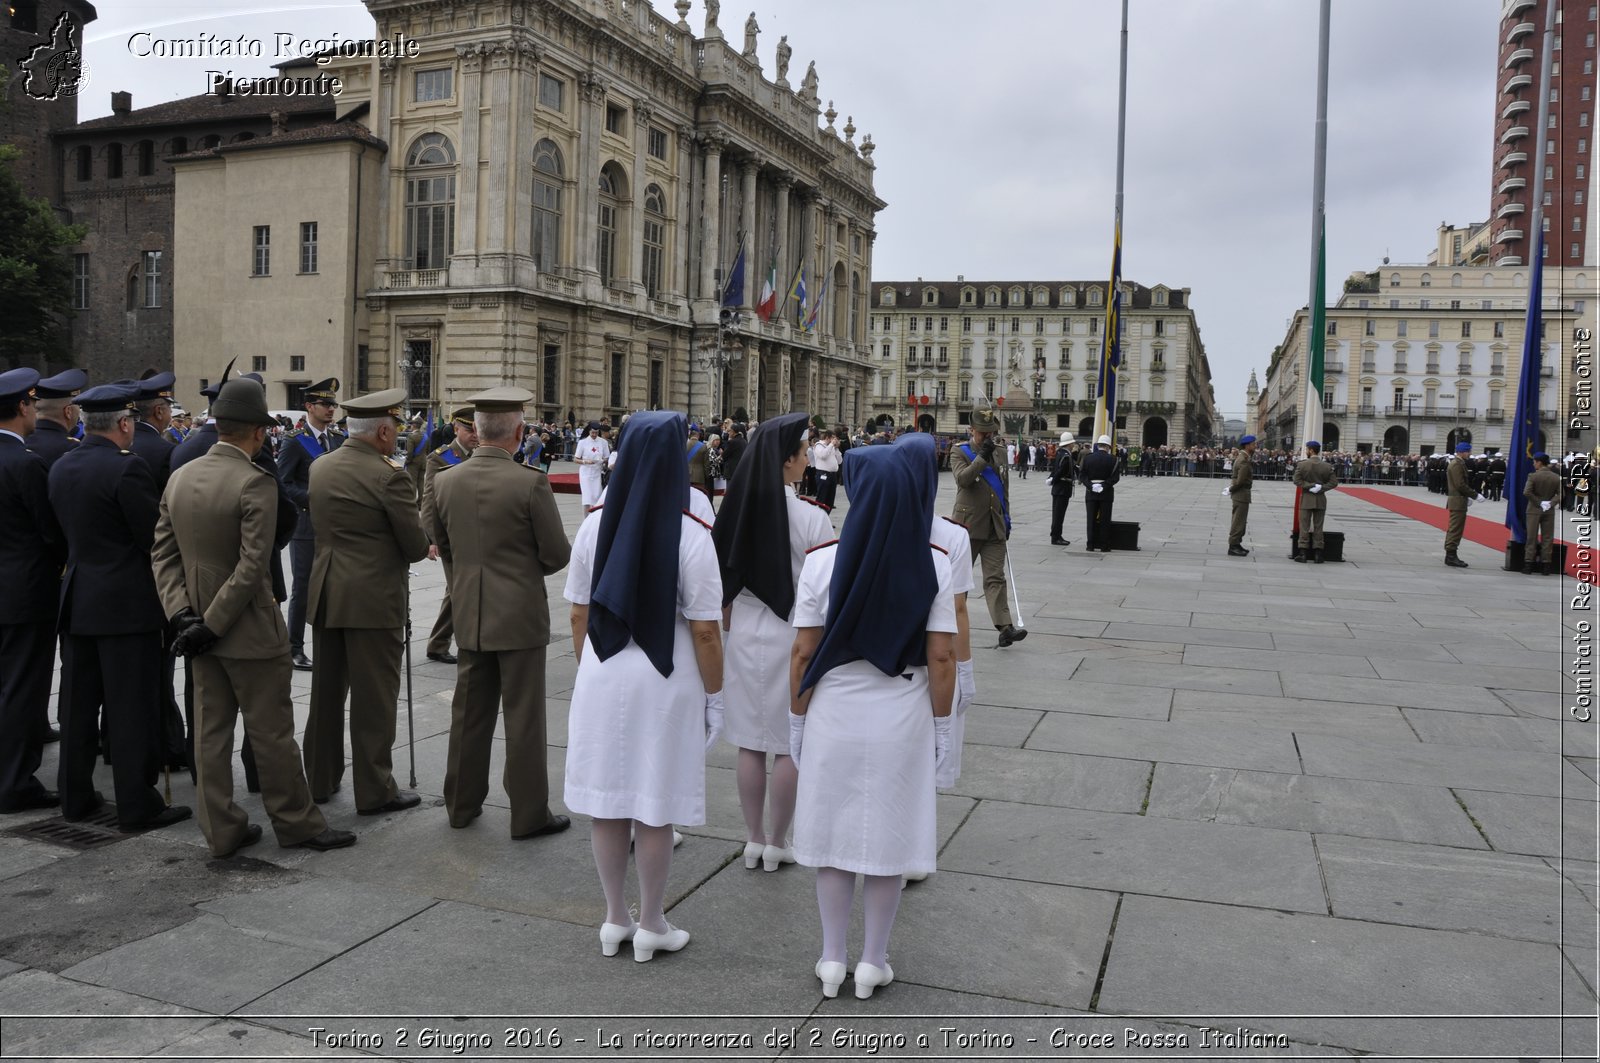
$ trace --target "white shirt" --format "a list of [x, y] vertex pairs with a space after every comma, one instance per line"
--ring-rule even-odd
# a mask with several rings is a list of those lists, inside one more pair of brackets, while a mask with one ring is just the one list
[[[591, 469], [595, 472], [599, 471], [597, 466], [604, 463], [611, 453], [609, 444], [602, 438], [597, 437], [593, 438], [586, 437], [578, 443], [574, 453], [574, 459], [580, 463], [580, 471]], [[591, 465], [581, 463], [596, 463]]]
[[832, 444], [825, 442], [819, 442], [814, 449], [813, 464], [818, 471], [825, 472], [837, 472], [841, 463], [838, 449]]

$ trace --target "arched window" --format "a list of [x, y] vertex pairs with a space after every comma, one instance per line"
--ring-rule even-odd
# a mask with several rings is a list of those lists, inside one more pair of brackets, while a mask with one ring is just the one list
[[107, 174], [109, 178], [117, 179], [123, 177], [123, 145], [119, 143], [112, 143], [107, 145], [106, 151], [107, 165]]
[[649, 297], [654, 298], [664, 289], [666, 253], [666, 230], [667, 224], [664, 193], [658, 185], [651, 184], [646, 190], [644, 200], [643, 253], [644, 257], [642, 279]]
[[92, 149], [88, 146], [78, 146], [74, 151], [76, 179], [80, 181], [88, 181], [92, 179]]
[[244, 131], [235, 135], [231, 138], [230, 143], [242, 143], [255, 139], [255, 134], [248, 131]]
[[834, 270], [829, 298], [833, 300], [833, 312], [831, 334], [836, 338], [847, 338], [851, 335], [847, 330], [852, 323], [853, 310], [847, 301], [850, 297], [849, 284], [843, 263], [836, 263]]
[[189, 150], [187, 139], [181, 136], [177, 136], [170, 139], [167, 143], [164, 149], [164, 153], [168, 155], [173, 155], [184, 154]]
[[201, 148], [207, 150], [218, 148], [222, 143], [222, 137], [216, 134], [212, 134], [203, 138], [200, 144]]
[[155, 146], [152, 140], [141, 140], [137, 146], [137, 172], [139, 176], [149, 176], [154, 174], [155, 166]]
[[1463, 283], [1463, 278], [1461, 273], [1453, 273], [1451, 279], [1451, 287], [1461, 287]]
[[860, 275], [854, 271], [851, 275], [850, 290], [850, 298], [848, 316], [848, 330], [847, 334], [850, 342], [855, 343], [863, 342], [859, 332]]
[[610, 162], [602, 168], [599, 178], [599, 192], [596, 265], [602, 284], [612, 287], [623, 274], [622, 263], [618, 253], [618, 231], [626, 231], [624, 210], [627, 194], [624, 176], [616, 163]]
[[1097, 286], [1093, 286], [1088, 289], [1088, 305], [1092, 307], [1097, 307], [1102, 305], [1103, 301], [1103, 291]]
[[533, 155], [533, 234], [532, 249], [536, 270], [550, 270], [560, 264], [561, 244], [563, 159], [555, 142], [545, 139], [536, 144]]
[[410, 269], [442, 269], [453, 250], [454, 208], [456, 184], [455, 153], [449, 140], [441, 134], [431, 133], [419, 137], [411, 147], [406, 159], [406, 210], [405, 257]]

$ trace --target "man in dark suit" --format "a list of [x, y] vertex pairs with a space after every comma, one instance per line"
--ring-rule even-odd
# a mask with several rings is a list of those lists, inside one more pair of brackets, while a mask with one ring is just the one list
[[87, 418], [85, 442], [57, 462], [49, 475], [49, 499], [67, 539], [68, 555], [61, 596], [61, 630], [66, 634], [63, 670], [73, 675], [71, 695], [63, 721], [58, 787], [66, 819], [83, 819], [105, 802], [92, 785], [98, 742], [96, 715], [102, 707], [112, 756], [118, 821], [123, 830], [162, 827], [189, 817], [189, 807], [166, 807], [155, 785], [161, 758], [160, 693], [165, 622], [150, 563], [159, 503], [151, 470], [128, 449], [135, 434], [138, 385], [114, 383], [85, 391], [77, 399]]
[[338, 406], [336, 397], [339, 386], [338, 378], [330, 378], [307, 388], [304, 394], [307, 427], [286, 440], [278, 459], [280, 478], [290, 498], [298, 508], [298, 522], [290, 544], [293, 589], [289, 601], [288, 630], [293, 668], [302, 671], [310, 671], [313, 663], [303, 652], [311, 571], [315, 550], [315, 534], [310, 512], [310, 469], [313, 461], [338, 448], [345, 437], [332, 426]]
[[87, 375], [82, 369], [70, 369], [51, 377], [41, 379], [36, 386], [38, 401], [36, 407], [37, 423], [26, 439], [28, 448], [43, 459], [48, 469], [63, 454], [79, 444], [73, 433], [78, 429], [80, 416], [75, 397], [87, 386]]
[[[166, 433], [171, 424], [175, 376], [172, 372], [148, 372], [138, 381], [137, 410], [138, 419], [130, 449], [146, 463], [154, 478], [158, 501], [170, 476], [175, 447]], [[174, 689], [175, 659], [169, 654], [163, 671], [162, 686], [163, 709], [162, 714], [164, 764], [173, 769], [190, 769], [192, 743], [189, 739], [183, 712], [179, 709]]]
[[1076, 477], [1076, 468], [1072, 450], [1074, 438], [1071, 432], [1063, 432], [1061, 436], [1056, 454], [1050, 466], [1048, 482], [1051, 488], [1052, 498], [1051, 545], [1069, 546], [1071, 542], [1063, 538], [1063, 524], [1066, 511], [1071, 498]]
[[1085, 504], [1087, 523], [1087, 551], [1111, 552], [1111, 527], [1115, 485], [1120, 478], [1110, 436], [1104, 434], [1096, 442], [1094, 451], [1082, 461], [1079, 477], [1086, 489]]
[[0, 375], [0, 586], [5, 587], [0, 599], [0, 814], [58, 806], [59, 796], [36, 779], [49, 729], [48, 709], [59, 592], [59, 570], [66, 556], [65, 542], [48, 498], [48, 470], [43, 459], [27, 450], [23, 441], [34, 429], [37, 371], [19, 368]]

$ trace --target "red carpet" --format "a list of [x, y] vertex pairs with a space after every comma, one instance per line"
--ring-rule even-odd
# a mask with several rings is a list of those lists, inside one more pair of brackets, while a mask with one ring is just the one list
[[[1443, 531], [1448, 521], [1445, 509], [1431, 503], [1377, 489], [1340, 485], [1339, 492], [1421, 522]], [[1490, 549], [1503, 556], [1510, 533], [1503, 523], [1468, 514], [1463, 538]], [[1566, 573], [1574, 578], [1593, 583], [1595, 574], [1594, 551], [1590, 550], [1585, 559], [1578, 545], [1559, 539], [1566, 547]], [[1587, 561], [1586, 572], [1580, 572], [1580, 559]], [[1504, 503], [1490, 503], [1498, 512]]]
[[578, 479], [578, 473], [552, 473], [547, 476], [553, 493], [576, 494], [581, 494]]

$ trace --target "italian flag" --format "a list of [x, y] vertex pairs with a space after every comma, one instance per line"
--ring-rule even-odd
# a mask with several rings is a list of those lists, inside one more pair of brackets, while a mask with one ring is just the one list
[[776, 265], [775, 260], [769, 266], [769, 272], [764, 280], [759, 301], [756, 307], [756, 312], [761, 321], [769, 321], [777, 311], [776, 286]]

